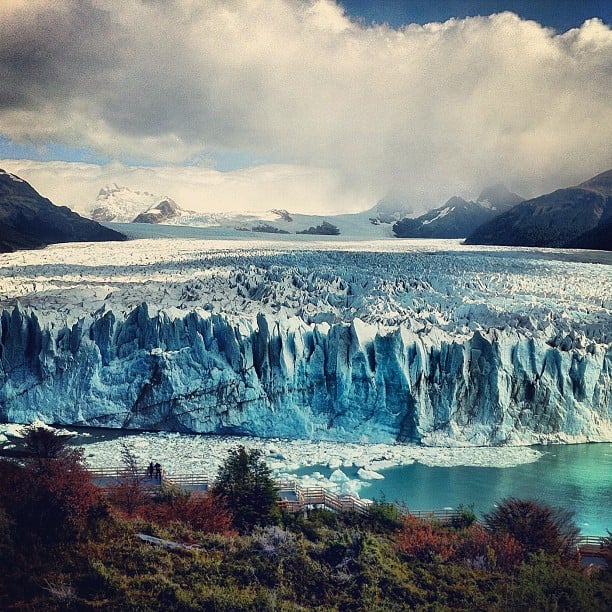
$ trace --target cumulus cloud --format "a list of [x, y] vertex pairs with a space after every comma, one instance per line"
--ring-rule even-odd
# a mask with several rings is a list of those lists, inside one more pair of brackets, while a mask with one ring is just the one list
[[612, 136], [612, 31], [597, 18], [561, 35], [509, 13], [393, 29], [385, 25], [371, 27], [350, 20], [333, 0], [167, 0], [126, 0], [119, 4], [111, 0], [5, 0], [0, 5], [0, 132], [19, 142], [58, 142], [89, 147], [111, 157], [148, 160], [169, 166], [205, 151], [245, 149], [268, 158], [283, 159], [319, 176], [318, 168], [326, 168], [336, 191], [345, 188], [364, 197], [389, 191], [405, 193], [415, 204], [436, 204], [453, 193], [469, 194], [498, 179], [527, 196], [574, 183], [612, 166], [610, 143]]

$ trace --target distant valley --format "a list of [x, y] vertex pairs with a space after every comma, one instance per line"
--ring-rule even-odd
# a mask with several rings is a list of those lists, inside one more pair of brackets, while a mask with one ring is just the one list
[[114, 186], [102, 188], [95, 203], [90, 207], [92, 219], [120, 223], [143, 223], [215, 228], [221, 232], [234, 231], [282, 235], [291, 234], [352, 237], [365, 239], [390, 237], [438, 239], [465, 238], [467, 244], [478, 244], [612, 250], [611, 169], [577, 186], [527, 200], [499, 184], [484, 189], [475, 201], [469, 201], [455, 195], [441, 206], [415, 217], [409, 203], [395, 200], [382, 200], [366, 211], [348, 214], [308, 215], [284, 209], [273, 209], [264, 213], [234, 212], [196, 212], [183, 209], [169, 197], [133, 191], [125, 187]]

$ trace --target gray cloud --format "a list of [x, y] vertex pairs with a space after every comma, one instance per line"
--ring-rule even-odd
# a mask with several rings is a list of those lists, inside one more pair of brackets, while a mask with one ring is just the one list
[[132, 0], [117, 3], [110, 0], [5, 0], [0, 6], [0, 132], [18, 141], [59, 141], [75, 146], [90, 146], [106, 155], [175, 163], [203, 151], [239, 149], [335, 172], [338, 181], [369, 194], [391, 190], [406, 193], [415, 203], [436, 204], [452, 193], [473, 193], [487, 183], [501, 179], [527, 196], [574, 183], [611, 166], [612, 108], [612, 31], [596, 19], [561, 35], [509, 13], [403, 28], [367, 27], [349, 20], [332, 0], [200, 1], [157, 2]]

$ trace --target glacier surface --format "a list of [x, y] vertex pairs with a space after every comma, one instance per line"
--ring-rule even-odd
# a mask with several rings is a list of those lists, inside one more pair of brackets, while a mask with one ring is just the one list
[[24, 423], [37, 418], [47, 422], [121, 428], [379, 443], [416, 442], [427, 445], [489, 445], [612, 440], [612, 270], [606, 254], [543, 250], [463, 247], [456, 241], [403, 241], [349, 242], [338, 240], [271, 241], [159, 239], [104, 245], [56, 245], [43, 250], [2, 255], [0, 268], [0, 421]]

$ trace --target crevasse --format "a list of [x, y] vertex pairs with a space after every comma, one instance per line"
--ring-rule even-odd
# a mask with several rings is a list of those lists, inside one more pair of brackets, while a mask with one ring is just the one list
[[162, 312], [151, 315], [143, 303], [122, 320], [111, 311], [80, 319], [70, 327], [43, 323], [34, 314], [17, 307], [0, 315], [0, 420], [25, 423], [39, 418], [51, 423], [157, 430], [373, 442], [414, 442], [432, 445], [464, 444], [485, 445], [612, 440], [612, 347], [595, 343], [590, 349], [553, 347], [537, 337], [528, 337], [513, 329], [476, 332], [465, 338], [452, 336], [439, 329], [418, 333], [401, 326], [391, 330], [361, 322], [308, 324], [296, 317], [280, 319], [264, 315], [240, 318], [194, 312], [176, 318]]

